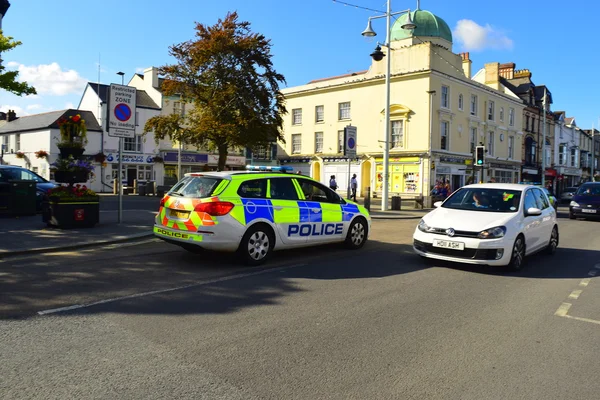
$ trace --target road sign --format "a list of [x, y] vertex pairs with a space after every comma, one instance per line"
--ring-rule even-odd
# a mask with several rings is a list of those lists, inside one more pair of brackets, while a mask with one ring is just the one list
[[357, 128], [353, 126], [348, 126], [344, 128], [344, 139], [345, 143], [344, 150], [344, 155], [349, 158], [356, 158], [357, 150], [356, 151], [357, 141]]
[[135, 137], [136, 119], [135, 111], [136, 109], [136, 88], [122, 85], [111, 84], [110, 89], [109, 105], [108, 128], [108, 135], [112, 137], [129, 138]]

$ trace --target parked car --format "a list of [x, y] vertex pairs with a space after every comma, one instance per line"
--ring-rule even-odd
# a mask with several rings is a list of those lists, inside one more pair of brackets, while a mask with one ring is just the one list
[[36, 206], [38, 211], [42, 211], [42, 203], [46, 196], [49, 190], [57, 186], [58, 185], [47, 180], [35, 173], [27, 169], [17, 166], [12, 166], [0, 165], [0, 183], [7, 183], [12, 180], [32, 180], [36, 182]]
[[579, 188], [573, 197], [569, 205], [569, 215], [570, 219], [594, 217], [600, 216], [600, 182], [588, 182], [579, 187]]
[[568, 187], [562, 192], [560, 200], [561, 200], [561, 203], [570, 203], [570, 202], [577, 191], [579, 187]]
[[526, 256], [541, 251], [547, 251], [550, 255], [555, 252], [559, 242], [559, 234], [555, 208], [551, 207], [546, 193], [539, 187], [531, 185], [490, 183], [465, 186], [459, 189], [443, 202], [434, 203], [436, 209], [425, 215], [416, 228], [413, 237], [413, 248], [416, 253], [423, 257], [462, 263], [496, 266], [506, 266], [514, 270], [522, 269]]

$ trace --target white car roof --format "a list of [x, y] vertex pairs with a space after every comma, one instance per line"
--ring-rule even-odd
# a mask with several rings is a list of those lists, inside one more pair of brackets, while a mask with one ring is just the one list
[[463, 186], [469, 188], [495, 189], [508, 190], [523, 191], [528, 188], [534, 188], [538, 186], [533, 185], [523, 184], [519, 184], [497, 183], [486, 183], [482, 184], [474, 184]]

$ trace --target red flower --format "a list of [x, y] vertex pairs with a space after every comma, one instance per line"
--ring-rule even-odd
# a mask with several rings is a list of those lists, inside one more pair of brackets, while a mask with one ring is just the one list
[[81, 118], [80, 115], [76, 115], [72, 117], [73, 122], [79, 122]]

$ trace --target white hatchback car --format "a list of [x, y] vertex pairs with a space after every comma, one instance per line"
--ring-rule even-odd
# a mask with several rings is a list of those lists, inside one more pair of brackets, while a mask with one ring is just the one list
[[499, 266], [507, 266], [514, 270], [521, 269], [526, 256], [545, 249], [550, 255], [555, 252], [559, 242], [559, 235], [555, 209], [551, 205], [546, 193], [538, 187], [519, 184], [491, 184], [470, 185], [460, 188], [444, 201], [435, 204], [436, 209], [424, 216], [415, 230], [413, 238], [413, 248], [420, 256], [463, 263]]

